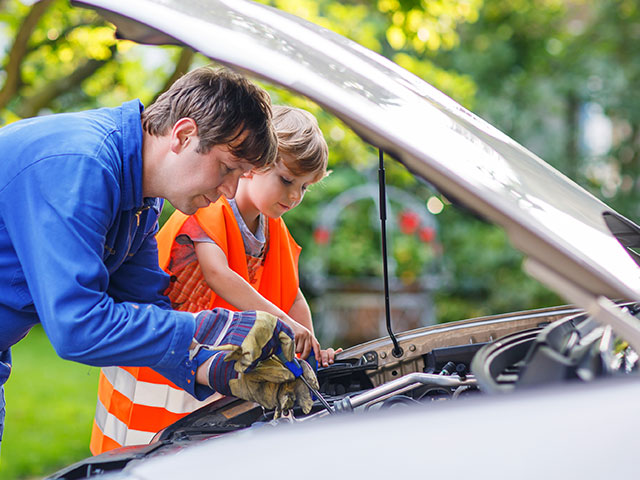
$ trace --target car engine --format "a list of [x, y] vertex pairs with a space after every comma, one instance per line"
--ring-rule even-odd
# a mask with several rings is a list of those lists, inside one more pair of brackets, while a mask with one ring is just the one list
[[[422, 328], [399, 335], [398, 340], [403, 352], [398, 358], [393, 355], [393, 347], [388, 339], [381, 339], [348, 349], [340, 355], [335, 364], [317, 371], [321, 394], [331, 407], [331, 413], [317, 399], [310, 414], [304, 415], [298, 407], [276, 419], [273, 411], [266, 410], [256, 404], [231, 397], [226, 397], [203, 407], [161, 431], [149, 445], [120, 448], [75, 464], [49, 477], [53, 479], [81, 479], [125, 470], [150, 458], [172, 454], [193, 444], [240, 430], [277, 427], [281, 424], [315, 421], [329, 415], [374, 414], [378, 410], [420, 405], [426, 408], [434, 402], [453, 401], [480, 395], [506, 394], [514, 390], [559, 383], [592, 381], [599, 378], [634, 373], [638, 365], [638, 354], [613, 334], [610, 327], [603, 327], [583, 312], [569, 307], [557, 307], [515, 314], [496, 316]], [[620, 306], [635, 316], [640, 312], [640, 307], [636, 304]]]

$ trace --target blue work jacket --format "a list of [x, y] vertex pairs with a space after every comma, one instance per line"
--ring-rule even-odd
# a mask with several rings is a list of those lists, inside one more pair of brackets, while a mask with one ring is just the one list
[[[195, 384], [195, 370], [211, 353], [203, 350], [193, 360], [189, 360], [188, 350], [195, 331], [195, 321], [192, 313], [173, 311], [163, 293], [168, 284], [168, 276], [159, 268], [155, 237], [162, 200], [142, 197], [142, 150], [141, 103], [135, 99], [119, 107], [39, 117], [19, 121], [0, 129], [0, 150], [2, 158], [0, 169], [0, 352], [5, 351], [26, 335], [33, 325], [40, 322], [57, 352], [63, 358], [96, 366], [150, 366], [199, 399], [206, 398], [213, 390]], [[10, 369], [0, 362], [0, 385], [6, 381]]]

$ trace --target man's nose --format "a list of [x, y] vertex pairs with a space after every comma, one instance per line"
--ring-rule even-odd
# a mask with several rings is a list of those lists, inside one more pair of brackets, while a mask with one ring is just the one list
[[220, 186], [218, 187], [218, 191], [227, 198], [230, 199], [234, 197], [236, 193], [240, 176], [241, 175], [227, 175], [224, 179]]

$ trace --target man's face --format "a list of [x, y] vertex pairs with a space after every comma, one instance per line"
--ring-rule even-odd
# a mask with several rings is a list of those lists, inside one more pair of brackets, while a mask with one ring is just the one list
[[234, 198], [239, 178], [251, 169], [252, 165], [233, 156], [226, 145], [216, 145], [208, 153], [200, 153], [196, 151], [200, 140], [195, 136], [175, 155], [176, 165], [174, 172], [175, 179], [166, 198], [174, 207], [186, 214], [194, 214], [199, 208], [203, 208], [214, 202], [222, 195], [228, 198]]

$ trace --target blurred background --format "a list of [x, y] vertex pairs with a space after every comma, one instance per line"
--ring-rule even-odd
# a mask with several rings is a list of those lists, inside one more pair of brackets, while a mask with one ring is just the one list
[[[325, 26], [387, 57], [428, 82], [491, 123], [632, 220], [640, 218], [640, 56], [632, 52], [640, 39], [640, 7], [635, 0], [312, 0], [264, 0], [268, 4]], [[114, 28], [89, 11], [72, 7], [66, 0], [43, 0], [37, 3], [15, 0], [0, 0], [0, 125], [25, 117], [115, 105], [136, 97], [148, 105], [181, 74], [210, 61], [188, 49], [176, 47], [148, 47], [114, 39]], [[435, 323], [558, 304], [563, 301], [521, 272], [522, 256], [510, 246], [503, 232], [460, 210], [426, 184], [417, 182], [404, 168], [389, 159], [386, 163], [390, 213], [388, 219], [392, 314], [397, 331]], [[308, 100], [263, 82], [274, 102], [292, 104], [316, 114], [329, 145], [331, 174], [308, 192], [303, 203], [284, 217], [293, 235], [302, 246], [301, 282], [310, 303], [321, 344], [345, 347], [383, 335], [382, 270], [376, 188], [378, 152], [365, 144], [338, 120]], [[7, 419], [0, 463], [0, 478], [39, 478], [87, 455], [96, 395], [97, 369], [59, 360], [40, 328], [36, 328], [14, 350], [14, 372], [7, 385]]]

